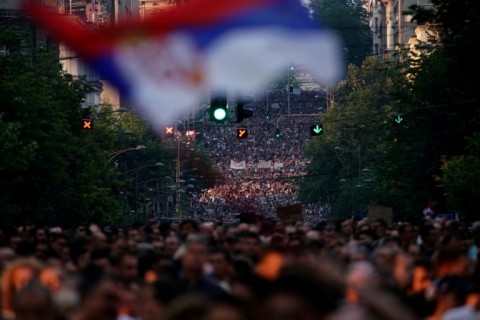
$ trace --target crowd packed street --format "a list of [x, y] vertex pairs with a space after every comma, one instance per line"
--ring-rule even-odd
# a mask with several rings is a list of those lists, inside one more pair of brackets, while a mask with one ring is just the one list
[[[254, 116], [235, 126], [210, 125], [205, 128], [204, 142], [217, 168], [222, 176], [221, 183], [192, 197], [197, 216], [208, 218], [233, 217], [241, 212], [255, 212], [270, 217], [276, 217], [276, 208], [297, 203], [298, 181], [305, 175], [308, 161], [304, 155], [304, 147], [310, 139], [309, 125], [318, 122], [318, 114], [324, 112], [321, 101], [326, 96], [319, 91], [304, 91], [290, 95], [290, 104], [286, 90], [273, 90], [256, 99]], [[313, 222], [325, 216], [326, 208], [320, 204], [308, 206], [304, 208], [307, 221]], [[248, 138], [243, 140], [237, 138], [235, 134], [237, 128], [248, 128]], [[286, 113], [290, 108], [290, 116]], [[277, 138], [277, 128], [279, 133]]]
[[251, 224], [214, 222], [191, 220], [161, 222], [151, 219], [147, 224], [122, 228], [87, 224], [66, 231], [59, 227], [47, 229], [33, 224], [0, 228], [1, 307], [3, 319], [59, 319], [218, 320], [245, 319], [280, 320], [341, 319], [462, 320], [477, 319], [480, 305], [478, 250], [480, 239], [480, 222], [469, 223], [426, 217], [418, 224], [403, 222], [391, 224], [381, 219], [369, 220], [353, 217], [329, 222], [323, 220], [314, 225], [301, 222], [291, 223], [269, 220]]
[[119, 0], [0, 0], [0, 289], [0, 320], [480, 320], [480, 92], [476, 85], [480, 71], [478, 54], [480, 1], [428, 0], [375, 0], [309, 1]]

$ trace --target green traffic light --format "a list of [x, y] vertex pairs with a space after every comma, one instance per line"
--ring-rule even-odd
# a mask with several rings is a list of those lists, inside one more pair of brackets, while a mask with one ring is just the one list
[[402, 123], [404, 119], [403, 114], [397, 114], [396, 116], [395, 114], [394, 120], [396, 124], [400, 124]]
[[318, 123], [310, 126], [310, 135], [313, 136], [318, 136], [322, 134], [323, 133], [323, 129], [322, 124]]
[[222, 108], [219, 108], [214, 110], [213, 115], [215, 119], [215, 120], [220, 121], [224, 121], [227, 115], [227, 114], [226, 110]]
[[219, 123], [223, 123], [227, 120], [228, 116], [228, 110], [226, 94], [218, 93], [217, 92], [217, 96], [212, 97], [210, 104], [210, 120]]

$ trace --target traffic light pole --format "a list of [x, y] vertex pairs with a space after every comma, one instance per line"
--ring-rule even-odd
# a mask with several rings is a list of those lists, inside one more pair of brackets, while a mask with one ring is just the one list
[[175, 212], [177, 217], [181, 216], [180, 215], [180, 206], [181, 196], [179, 191], [180, 187], [180, 171], [181, 167], [180, 162], [180, 144], [179, 137], [177, 137], [177, 151], [175, 179], [176, 184], [175, 193], [176, 200], [175, 207]]
[[290, 115], [291, 98], [290, 89], [290, 74], [288, 77], [287, 94], [287, 103], [288, 115]]

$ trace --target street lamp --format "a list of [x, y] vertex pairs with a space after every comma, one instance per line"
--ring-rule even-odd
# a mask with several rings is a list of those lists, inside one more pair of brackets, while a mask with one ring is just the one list
[[130, 151], [135, 151], [142, 150], [146, 148], [144, 145], [138, 145], [138, 146], [125, 149], [114, 152], [110, 154], [110, 158], [108, 160], [105, 165], [106, 166], [118, 156], [123, 153]]

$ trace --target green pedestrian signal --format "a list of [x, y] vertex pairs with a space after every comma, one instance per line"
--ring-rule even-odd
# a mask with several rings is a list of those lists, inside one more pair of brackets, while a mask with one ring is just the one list
[[400, 124], [404, 121], [404, 115], [402, 114], [396, 114], [394, 117], [394, 122], [399, 125]]
[[315, 124], [310, 126], [310, 135], [313, 136], [318, 136], [322, 134], [323, 133], [323, 129], [322, 124]]
[[228, 113], [227, 100], [226, 96], [216, 96], [211, 99], [210, 108], [210, 119], [215, 122], [220, 123], [226, 122]]

